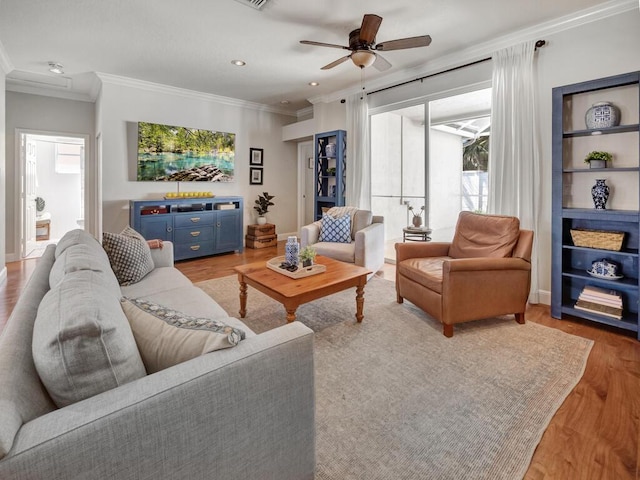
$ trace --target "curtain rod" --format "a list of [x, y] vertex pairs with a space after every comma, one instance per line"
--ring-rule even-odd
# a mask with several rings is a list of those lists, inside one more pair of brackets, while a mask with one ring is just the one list
[[[397, 84], [369, 92], [367, 92], [367, 95], [371, 95], [377, 93], [391, 89], [409, 84], [418, 81], [422, 82], [425, 79], [442, 74], [447, 73], [481, 63], [488, 61], [492, 59], [492, 57], [487, 57], [482, 59], [478, 60], [465, 64], [454, 67], [438, 72], [407, 81]], [[544, 46], [545, 46], [546, 42], [545, 40], [538, 40], [535, 44], [535, 50]]]

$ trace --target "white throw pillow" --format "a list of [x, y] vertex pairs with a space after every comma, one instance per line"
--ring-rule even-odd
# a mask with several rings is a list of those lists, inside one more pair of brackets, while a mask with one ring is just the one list
[[193, 317], [173, 309], [142, 299], [133, 299], [124, 297], [120, 300], [122, 308], [129, 321], [139, 351], [148, 374], [156, 372], [212, 351], [235, 346], [246, 336], [242, 330], [227, 325], [217, 320]]

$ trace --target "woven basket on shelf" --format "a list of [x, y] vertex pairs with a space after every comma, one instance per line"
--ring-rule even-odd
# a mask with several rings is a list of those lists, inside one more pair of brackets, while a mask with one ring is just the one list
[[571, 229], [570, 231], [574, 246], [594, 248], [616, 251], [620, 251], [623, 243], [625, 232], [605, 231], [582, 229]]

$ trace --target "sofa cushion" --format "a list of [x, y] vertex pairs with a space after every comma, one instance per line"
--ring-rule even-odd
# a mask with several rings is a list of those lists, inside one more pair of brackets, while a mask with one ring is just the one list
[[503, 257], [511, 257], [514, 248], [519, 238], [520, 227], [518, 217], [478, 214], [470, 212], [460, 212], [455, 234], [448, 255], [453, 258]]
[[397, 266], [398, 273], [420, 284], [427, 288], [440, 294], [442, 293], [443, 267], [443, 262], [452, 257], [429, 257], [425, 258], [412, 258], [401, 261]]
[[171, 296], [176, 289], [184, 287], [191, 287], [192, 283], [187, 277], [174, 267], [160, 267], [155, 269], [147, 275], [140, 282], [129, 285], [124, 285], [120, 288], [122, 295], [133, 298], [146, 297], [152, 294], [163, 294], [166, 292]]
[[146, 372], [135, 343], [128, 321], [121, 308], [119, 298], [103, 285], [97, 273], [89, 270], [68, 273], [61, 282], [47, 293], [39, 305], [33, 333], [32, 352], [35, 365], [41, 380], [56, 405], [62, 407], [145, 376]]
[[86, 244], [78, 244], [72, 245], [65, 249], [62, 253], [56, 260], [49, 273], [49, 284], [52, 289], [61, 282], [67, 274], [78, 271], [86, 270], [94, 272], [98, 275], [94, 276], [102, 280], [101, 284], [110, 289], [116, 295], [120, 295], [120, 288], [117, 280], [112, 270], [107, 256], [103, 248], [95, 241], [99, 248], [99, 251]]
[[100, 250], [103, 250], [97, 239], [92, 236], [92, 235], [81, 229], [77, 229], [67, 232], [56, 245], [55, 254], [56, 259], [69, 247], [73, 245], [83, 244], [86, 245], [94, 251], [96, 255], [101, 255]]
[[130, 227], [126, 227], [120, 234], [116, 234], [107, 232], [103, 232], [103, 246], [109, 258], [113, 270], [121, 286], [122, 285], [129, 285], [138, 282], [154, 269], [154, 265], [149, 246], [146, 241], [140, 234]]
[[322, 255], [341, 261], [349, 263], [355, 263], [355, 242], [347, 243], [319, 242], [312, 245], [318, 255]]
[[345, 215], [341, 217], [335, 218], [327, 214], [323, 214], [322, 223], [319, 241], [322, 242], [350, 243], [352, 239], [351, 236], [351, 219], [349, 215]]
[[164, 306], [142, 299], [134, 299], [123, 297], [121, 301], [122, 308], [130, 323], [138, 348], [147, 371], [150, 374], [210, 352], [235, 346], [245, 337], [244, 332], [215, 319], [194, 317]]

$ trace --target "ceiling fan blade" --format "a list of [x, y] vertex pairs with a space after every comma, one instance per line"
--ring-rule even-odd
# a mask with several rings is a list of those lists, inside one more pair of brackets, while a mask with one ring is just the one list
[[420, 36], [401, 39], [393, 40], [385, 42], [380, 43], [375, 46], [375, 50], [385, 51], [422, 47], [430, 45], [432, 38], [428, 35], [423, 35], [425, 36]]
[[374, 40], [383, 19], [380, 16], [372, 14], [365, 14], [361, 25], [359, 37], [362, 42], [366, 44], [372, 44]]
[[376, 53], [376, 59], [372, 65], [375, 68], [379, 71], [385, 71], [389, 69], [392, 65], [383, 57], [380, 54]]
[[350, 58], [350, 54], [346, 56], [342, 57], [326, 65], [321, 68], [323, 70], [327, 70], [332, 68], [346, 61]]
[[345, 46], [334, 44], [325, 43], [312, 41], [304, 40], [303, 40], [299, 42], [302, 44], [317, 46], [329, 47], [333, 48], [346, 49], [348, 50], [349, 48]]

